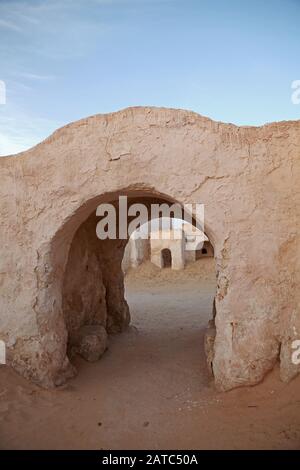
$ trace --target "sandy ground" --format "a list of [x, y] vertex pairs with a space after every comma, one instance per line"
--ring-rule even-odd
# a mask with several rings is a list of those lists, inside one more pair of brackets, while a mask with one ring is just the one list
[[90, 364], [76, 358], [78, 376], [60, 389], [46, 391], [28, 383], [6, 367], [0, 365], [0, 449], [168, 449], [265, 449], [291, 449], [300, 448], [300, 377], [288, 385], [280, 383], [278, 368], [268, 376], [263, 383], [255, 387], [238, 389], [225, 393], [216, 392], [207, 372], [203, 348], [203, 336], [210, 313], [214, 287], [213, 260], [205, 259], [197, 262], [183, 272], [161, 271], [149, 264], [130, 271], [126, 279], [126, 291], [132, 315], [132, 325], [125, 333], [111, 338], [109, 349], [98, 363]]

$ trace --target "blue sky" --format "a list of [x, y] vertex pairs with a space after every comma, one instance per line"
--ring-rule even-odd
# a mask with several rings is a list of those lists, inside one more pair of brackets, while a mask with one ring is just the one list
[[6, 104], [0, 104], [0, 156], [29, 148], [49, 135], [55, 129], [67, 123], [93, 114], [111, 112], [128, 106], [147, 105], [190, 109], [217, 120], [248, 125], [259, 125], [267, 122], [300, 118], [300, 105], [291, 104], [291, 85], [294, 80], [300, 80], [300, 0], [149, 0], [0, 0], [0, 79], [6, 84]]

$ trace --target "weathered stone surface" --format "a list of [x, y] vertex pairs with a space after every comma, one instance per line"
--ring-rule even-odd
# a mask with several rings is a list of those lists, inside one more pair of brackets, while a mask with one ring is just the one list
[[62, 306], [66, 325], [68, 332], [68, 339], [70, 344], [74, 344], [80, 328], [85, 325], [99, 325], [106, 326], [107, 311], [106, 300], [106, 291], [103, 281], [101, 266], [101, 254], [98, 248], [99, 241], [95, 234], [95, 227], [90, 219], [79, 228], [74, 237], [69, 253], [67, 265], [65, 271], [63, 287], [63, 299]]
[[[90, 236], [86, 235], [89, 248], [78, 252], [93, 270], [79, 287], [80, 301], [74, 297], [79, 278], [67, 279], [68, 265], [79, 266], [70, 259], [72, 241], [79, 227], [87, 221], [100, 202], [116, 200], [119, 194], [128, 194], [134, 202], [140, 197], [185, 203], [205, 203], [205, 230], [214, 248], [217, 272], [216, 315], [216, 336], [214, 344], [213, 367], [216, 385], [221, 390], [258, 383], [279, 359], [282, 379], [287, 380], [299, 373], [300, 367], [291, 363], [291, 342], [300, 335], [299, 292], [300, 274], [299, 229], [300, 121], [275, 123], [256, 128], [217, 123], [189, 111], [149, 108], [132, 108], [108, 115], [97, 115], [66, 126], [35, 147], [18, 155], [0, 159], [1, 197], [0, 283], [1, 295], [0, 338], [7, 343], [9, 364], [26, 377], [46, 387], [54, 386], [66, 372], [68, 338], [73, 327], [91, 320], [90, 315], [110, 331], [121, 331], [129, 323], [129, 312], [124, 296], [121, 262], [126, 241], [116, 241], [101, 245], [96, 263]], [[90, 287], [92, 278], [99, 279], [99, 290], [92, 295]], [[74, 324], [71, 315], [72, 308], [78, 316]], [[99, 307], [100, 298], [105, 298], [105, 305]], [[84, 298], [82, 307], [77, 307]]]
[[103, 354], [107, 348], [107, 334], [105, 328], [102, 326], [87, 325], [87, 326], [82, 327], [79, 333], [78, 343], [78, 353], [86, 360], [90, 362], [94, 362], [100, 359]]
[[204, 338], [204, 346], [207, 362], [209, 374], [213, 375], [213, 369], [214, 351], [214, 347], [216, 332], [214, 321], [210, 320], [209, 324], [206, 330]]

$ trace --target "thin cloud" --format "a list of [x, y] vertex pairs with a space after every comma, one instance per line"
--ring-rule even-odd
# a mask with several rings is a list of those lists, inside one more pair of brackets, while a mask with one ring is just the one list
[[0, 28], [3, 28], [8, 29], [15, 32], [21, 32], [22, 30], [22, 28], [16, 24], [10, 21], [6, 20], [0, 19]]
[[29, 143], [29, 147], [33, 146], [31, 145], [30, 145], [28, 140], [27, 138], [25, 142], [19, 142], [14, 138], [8, 136], [0, 131], [0, 157], [12, 155], [22, 152], [27, 146]]
[[33, 73], [20, 73], [19, 76], [26, 79], [33, 80], [43, 81], [44, 80], [51, 80], [55, 79], [55, 76], [51, 75], [44, 75]]
[[18, 13], [18, 17], [26, 22], [31, 23], [33, 25], [38, 25], [42, 22], [40, 20], [32, 16], [30, 16], [20, 13]]
[[46, 138], [57, 128], [61, 127], [62, 123], [31, 115], [16, 108], [6, 105], [0, 108], [0, 157], [16, 154], [32, 147]]

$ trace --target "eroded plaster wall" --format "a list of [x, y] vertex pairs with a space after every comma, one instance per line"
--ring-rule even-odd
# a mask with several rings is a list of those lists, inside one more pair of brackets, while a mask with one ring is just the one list
[[[98, 115], [71, 124], [57, 131], [45, 141], [26, 152], [0, 159], [1, 195], [0, 285], [1, 294], [0, 339], [6, 342], [8, 364], [27, 378], [47, 387], [60, 383], [72, 374], [67, 354], [68, 333], [63, 312], [63, 284], [70, 246], [77, 230], [96, 208], [100, 201], [108, 201], [122, 193], [161, 196], [182, 203], [198, 202], [205, 204], [205, 230], [214, 247], [217, 274], [216, 313], [216, 333], [213, 345], [212, 365], [216, 386], [221, 390], [259, 382], [279, 359], [282, 379], [288, 381], [299, 372], [299, 366], [291, 362], [292, 342], [300, 337], [299, 294], [300, 268], [299, 238], [300, 200], [299, 187], [300, 121], [275, 123], [256, 128], [219, 123], [187, 111], [151, 108], [132, 108], [108, 115]], [[123, 301], [121, 260], [123, 247], [113, 242], [103, 254], [103, 262], [108, 267], [101, 272], [106, 291], [107, 325], [110, 330], [120, 331], [120, 324], [128, 322], [129, 316]]]

